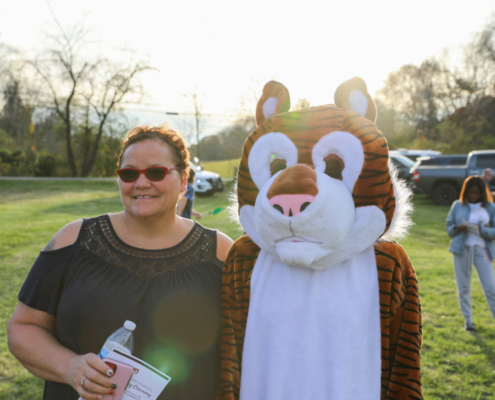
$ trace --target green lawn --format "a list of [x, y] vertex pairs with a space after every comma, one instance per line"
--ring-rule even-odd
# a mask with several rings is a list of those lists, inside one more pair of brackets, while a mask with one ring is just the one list
[[231, 159], [233, 160], [211, 161], [206, 161], [201, 163], [205, 170], [217, 173], [223, 178], [234, 178], [234, 172], [239, 166], [240, 159]]
[[[447, 250], [449, 241], [444, 229], [447, 208], [434, 206], [429, 199], [418, 196], [415, 200], [414, 226], [408, 239], [402, 243], [411, 259], [419, 278], [424, 320], [424, 338], [422, 354], [423, 383], [426, 399], [495, 399], [495, 321], [491, 315], [475, 274], [473, 281], [473, 298], [474, 320], [479, 330], [475, 335], [462, 330], [463, 321], [457, 302], [451, 255]], [[25, 371], [8, 352], [6, 341], [6, 324], [15, 305], [18, 291], [38, 253], [60, 227], [73, 220], [122, 210], [116, 182], [26, 182], [0, 181], [0, 399], [41, 399], [42, 382]], [[210, 215], [200, 221], [206, 226], [219, 229], [235, 239], [240, 233], [230, 221], [224, 211], [214, 216]], [[195, 207], [200, 213], [227, 206], [226, 192], [212, 196], [198, 198]]]

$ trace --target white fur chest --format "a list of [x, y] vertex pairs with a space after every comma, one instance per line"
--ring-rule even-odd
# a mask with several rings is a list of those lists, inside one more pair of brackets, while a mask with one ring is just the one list
[[260, 252], [251, 279], [251, 295], [243, 354], [241, 390], [241, 400], [311, 400], [378, 400], [380, 396], [380, 380], [381, 368], [379, 294], [377, 270], [373, 245], [366, 250], [335, 266], [319, 270], [290, 266], [276, 260], [264, 251]]

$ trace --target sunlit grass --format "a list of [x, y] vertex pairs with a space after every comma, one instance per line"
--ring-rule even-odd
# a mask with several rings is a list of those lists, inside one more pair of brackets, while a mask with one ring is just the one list
[[[412, 229], [410, 236], [402, 243], [416, 269], [420, 284], [424, 323], [424, 338], [422, 354], [422, 373], [426, 399], [495, 399], [495, 321], [492, 317], [475, 274], [473, 274], [473, 302], [474, 320], [478, 328], [477, 334], [468, 333], [463, 330], [463, 319], [458, 306], [451, 254], [447, 251], [449, 240], [445, 232], [445, 219], [449, 208], [437, 207], [426, 197], [416, 197], [415, 202], [416, 210], [413, 217], [416, 224]], [[0, 181], [0, 300], [0, 399], [39, 399], [42, 395], [42, 382], [25, 371], [7, 350], [6, 337], [6, 325], [16, 303], [16, 296], [36, 256], [60, 227], [76, 219], [94, 216], [109, 212], [117, 212], [122, 209], [116, 182], [22, 182]], [[200, 222], [204, 225], [224, 232], [235, 239], [241, 234], [223, 210], [219, 214], [205, 216]], [[198, 197], [194, 207], [201, 213], [227, 207], [226, 191], [210, 197]]]
[[213, 161], [206, 161], [201, 163], [205, 170], [217, 173], [223, 178], [233, 178], [235, 169], [239, 168], [239, 163], [240, 159], [231, 159], [233, 160]]

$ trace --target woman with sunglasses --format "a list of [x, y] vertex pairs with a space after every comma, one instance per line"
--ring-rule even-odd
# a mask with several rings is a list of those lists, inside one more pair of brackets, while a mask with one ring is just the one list
[[116, 389], [109, 368], [97, 355], [108, 336], [129, 319], [137, 324], [133, 354], [171, 376], [172, 380], [159, 398], [173, 400], [214, 399], [219, 372], [218, 347], [221, 313], [221, 281], [223, 262], [233, 241], [221, 232], [204, 228], [196, 222], [177, 216], [176, 212], [178, 201], [186, 189], [189, 166], [189, 154], [182, 137], [166, 127], [141, 126], [130, 131], [124, 141], [118, 163], [119, 187], [124, 208], [122, 212], [76, 221], [62, 228], [39, 255], [19, 294], [19, 303], [9, 323], [9, 349], [30, 372], [46, 381], [43, 399], [99, 399]]
[[487, 185], [480, 176], [470, 176], [464, 181], [459, 200], [455, 201], [452, 206], [447, 218], [447, 232], [452, 239], [449, 251], [453, 253], [455, 277], [457, 282], [458, 294], [461, 310], [465, 320], [464, 328], [469, 331], [476, 331], [472, 316], [470, 293], [472, 265], [475, 266], [488, 303], [495, 317], [495, 278], [493, 266], [493, 260], [495, 256], [495, 205], [487, 199]]

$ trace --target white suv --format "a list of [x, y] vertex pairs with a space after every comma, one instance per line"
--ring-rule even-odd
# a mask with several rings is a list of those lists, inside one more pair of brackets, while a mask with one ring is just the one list
[[195, 170], [196, 176], [196, 180], [194, 185], [195, 193], [199, 195], [211, 195], [217, 192], [223, 192], [224, 186], [222, 180], [219, 174], [204, 170], [201, 166], [191, 162], [190, 167]]

